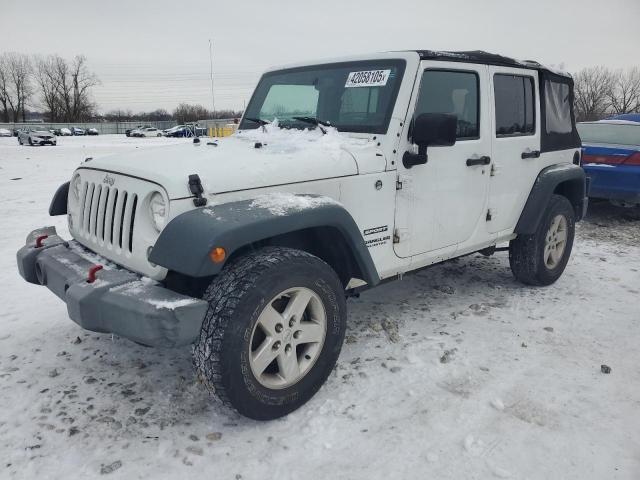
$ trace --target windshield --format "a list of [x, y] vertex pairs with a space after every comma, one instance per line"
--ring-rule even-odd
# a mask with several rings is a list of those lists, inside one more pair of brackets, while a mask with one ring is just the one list
[[264, 75], [257, 86], [240, 125], [240, 129], [254, 129], [259, 127], [262, 120], [270, 122], [277, 118], [279, 126], [287, 128], [316, 128], [313, 124], [314, 119], [323, 124], [329, 124], [341, 131], [369, 133], [386, 133], [405, 68], [405, 60], [374, 60], [321, 65], [270, 72]]
[[636, 146], [640, 145], [640, 124], [636, 125], [628, 124], [598, 123], [578, 123], [577, 128], [583, 143], [598, 143]]

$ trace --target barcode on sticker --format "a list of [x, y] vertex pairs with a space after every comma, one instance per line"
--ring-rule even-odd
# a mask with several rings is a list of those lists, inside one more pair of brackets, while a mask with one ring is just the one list
[[357, 87], [386, 86], [391, 70], [371, 70], [369, 71], [365, 71], [349, 72], [345, 86], [346, 88]]

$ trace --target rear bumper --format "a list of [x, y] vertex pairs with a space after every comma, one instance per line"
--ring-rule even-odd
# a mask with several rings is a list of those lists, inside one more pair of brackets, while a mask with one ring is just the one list
[[630, 166], [622, 165], [612, 166], [604, 165], [586, 164], [583, 167], [587, 176], [590, 180], [590, 187], [589, 196], [593, 198], [600, 198], [624, 201], [632, 203], [640, 203], [640, 166]]
[[[173, 292], [152, 281], [125, 269], [119, 268], [105, 260], [102, 264], [105, 268], [97, 273], [94, 283], [87, 283], [88, 269], [97, 263], [92, 256], [101, 259], [74, 241], [66, 241], [57, 235], [53, 226], [31, 232], [24, 247], [17, 252], [17, 263], [20, 274], [28, 282], [45, 286], [66, 303], [69, 317], [80, 326], [91, 331], [116, 334], [142, 344], [160, 347], [170, 347], [190, 344], [196, 340], [208, 306], [207, 302]], [[48, 235], [40, 248], [35, 248], [35, 239], [43, 235]]]

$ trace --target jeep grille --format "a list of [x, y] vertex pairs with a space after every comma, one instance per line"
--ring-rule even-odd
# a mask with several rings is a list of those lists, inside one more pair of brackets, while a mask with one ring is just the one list
[[107, 245], [120, 248], [133, 254], [133, 239], [138, 200], [138, 196], [134, 193], [130, 193], [125, 190], [93, 182], [85, 181], [82, 186], [81, 193], [81, 205], [78, 228], [84, 235]]

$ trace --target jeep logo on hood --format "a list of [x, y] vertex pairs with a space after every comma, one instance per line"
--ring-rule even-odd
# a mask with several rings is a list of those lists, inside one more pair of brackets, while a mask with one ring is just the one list
[[107, 174], [104, 178], [102, 183], [107, 184], [110, 186], [113, 186], [115, 182], [115, 178], [110, 176]]

